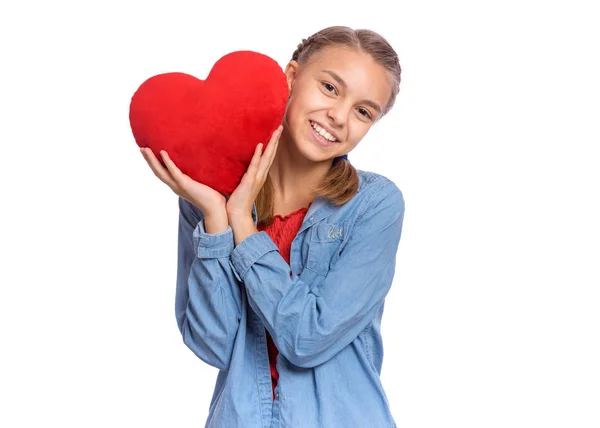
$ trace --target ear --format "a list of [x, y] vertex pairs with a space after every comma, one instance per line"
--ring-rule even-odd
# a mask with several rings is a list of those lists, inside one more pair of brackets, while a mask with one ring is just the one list
[[287, 79], [289, 93], [291, 94], [297, 75], [298, 67], [299, 65], [297, 61], [293, 60], [286, 65], [285, 72]]

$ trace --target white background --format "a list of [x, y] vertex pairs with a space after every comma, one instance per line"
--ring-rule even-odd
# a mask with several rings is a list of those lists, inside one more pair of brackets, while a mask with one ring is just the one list
[[385, 356], [382, 377], [397, 425], [404, 428], [433, 427], [600, 427], [600, 208], [599, 204], [600, 18], [588, 1], [347, 1], [257, 2], [141, 1], [3, 2], [0, 11], [0, 106], [1, 178], [0, 265], [0, 427], [202, 427], [217, 373], [185, 348], [175, 322], [174, 303], [178, 209], [176, 195], [155, 178], [137, 149], [128, 122], [128, 105], [134, 91], [148, 76], [178, 70], [204, 78], [218, 57], [243, 48], [267, 54], [284, 66], [300, 41], [325, 26], [340, 25], [377, 30], [397, 48], [403, 69], [401, 89], [396, 106], [349, 156], [355, 167], [388, 175], [405, 193], [406, 211], [396, 276], [384, 313]]

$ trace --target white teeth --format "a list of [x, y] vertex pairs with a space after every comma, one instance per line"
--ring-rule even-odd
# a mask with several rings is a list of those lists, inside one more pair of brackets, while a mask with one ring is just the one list
[[311, 122], [312, 127], [322, 136], [324, 137], [328, 140], [334, 142], [338, 140], [334, 137], [324, 129], [320, 127], [320, 126], [313, 122]]

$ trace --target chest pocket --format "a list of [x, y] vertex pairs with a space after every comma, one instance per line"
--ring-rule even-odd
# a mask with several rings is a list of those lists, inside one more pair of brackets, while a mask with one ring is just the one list
[[314, 225], [311, 230], [306, 268], [322, 276], [326, 276], [330, 269], [337, 260], [339, 256], [339, 250], [342, 243], [346, 238], [349, 222], [329, 223], [323, 222]]

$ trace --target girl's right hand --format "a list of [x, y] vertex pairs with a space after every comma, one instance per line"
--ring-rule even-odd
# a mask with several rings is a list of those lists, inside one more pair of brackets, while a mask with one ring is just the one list
[[163, 166], [150, 148], [147, 147], [139, 149], [152, 170], [157, 177], [171, 188], [176, 194], [190, 202], [202, 211], [205, 217], [209, 217], [218, 216], [226, 212], [226, 200], [225, 196], [208, 186], [198, 182], [182, 172], [169, 157], [166, 151], [161, 150], [160, 154], [166, 167]]

